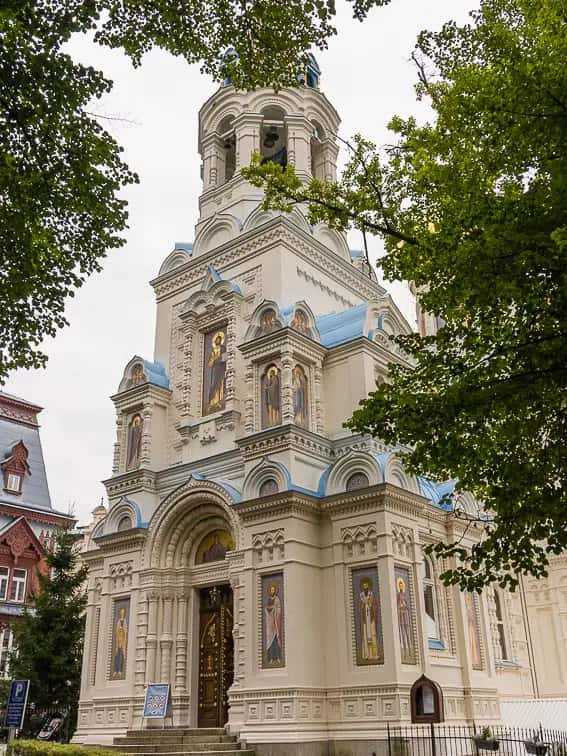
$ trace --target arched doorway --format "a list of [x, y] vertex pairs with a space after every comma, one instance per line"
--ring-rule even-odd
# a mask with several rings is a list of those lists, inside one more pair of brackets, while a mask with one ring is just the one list
[[232, 631], [233, 625], [233, 595], [229, 584], [199, 589], [199, 646], [198, 727], [220, 727], [225, 725], [228, 720], [228, 691], [234, 679], [234, 655]]
[[[228, 692], [234, 680], [233, 615], [233, 592], [228, 582], [199, 589], [199, 614], [198, 727], [220, 727], [225, 725], [228, 720]], [[198, 545], [195, 558], [196, 565], [204, 565], [224, 560], [227, 552], [234, 549], [234, 542], [229, 532], [223, 529], [217, 529], [208, 533]]]

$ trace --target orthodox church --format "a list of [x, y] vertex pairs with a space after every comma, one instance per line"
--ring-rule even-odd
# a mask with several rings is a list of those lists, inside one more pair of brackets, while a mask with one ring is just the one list
[[438, 576], [448, 566], [423, 556], [426, 544], [461, 537], [470, 544], [480, 533], [465, 520], [478, 509], [471, 496], [406, 473], [394, 449], [373, 438], [354, 435], [342, 427], [362, 398], [387, 378], [388, 364], [409, 362], [390, 337], [412, 330], [360, 251], [350, 250], [344, 235], [323, 225], [311, 227], [299, 209], [287, 215], [262, 210], [262, 193], [239, 175], [254, 153], [293, 166], [301, 178], [336, 179], [338, 113], [319, 88], [320, 72], [313, 58], [303, 82], [295, 90], [239, 92], [228, 81], [202, 106], [198, 117], [203, 186], [194, 243], [177, 243], [152, 282], [158, 304], [154, 359], [134, 356], [125, 367], [115, 395], [116, 437], [112, 475], [106, 482], [110, 509], [92, 530], [83, 556], [89, 567], [87, 626], [77, 742], [106, 743], [143, 723], [144, 692], [148, 683], [169, 683], [172, 708], [166, 726], [224, 727], [262, 753], [323, 753], [331, 741], [363, 745], [391, 724], [442, 719], [450, 724], [500, 722], [502, 700], [534, 695], [533, 672], [523, 599], [491, 589], [481, 596], [442, 586]]

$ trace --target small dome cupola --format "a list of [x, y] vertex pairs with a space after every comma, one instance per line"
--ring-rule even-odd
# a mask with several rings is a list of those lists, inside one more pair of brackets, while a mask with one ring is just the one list
[[221, 65], [221, 69], [224, 73], [223, 82], [223, 86], [232, 86], [232, 80], [228, 72], [227, 68], [228, 68], [239, 60], [239, 55], [234, 47], [229, 47], [225, 52], [222, 57]]

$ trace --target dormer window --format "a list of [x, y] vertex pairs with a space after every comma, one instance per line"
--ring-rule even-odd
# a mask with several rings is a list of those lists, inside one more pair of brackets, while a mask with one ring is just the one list
[[30, 474], [30, 468], [27, 461], [28, 457], [28, 451], [24, 443], [20, 440], [13, 446], [9, 455], [1, 464], [3, 476], [4, 490], [9, 493], [18, 495], [22, 493], [23, 481], [25, 473]]

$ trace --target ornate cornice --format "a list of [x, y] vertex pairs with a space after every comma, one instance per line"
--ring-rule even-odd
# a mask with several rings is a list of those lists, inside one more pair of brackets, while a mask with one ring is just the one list
[[333, 455], [333, 443], [325, 437], [294, 425], [290, 424], [275, 427], [256, 432], [240, 438], [236, 440], [245, 460], [278, 452], [287, 449], [292, 449], [313, 455], [324, 461], [330, 460]]
[[316, 364], [318, 360], [323, 360], [328, 352], [327, 348], [315, 341], [289, 327], [285, 327], [271, 333], [260, 336], [250, 341], [237, 345], [244, 356], [254, 362], [262, 360], [271, 355], [285, 351], [290, 351], [310, 364]]
[[337, 285], [349, 289], [357, 300], [361, 298], [372, 299], [382, 296], [385, 292], [383, 288], [369, 279], [349, 261], [345, 260], [298, 226], [289, 217], [277, 216], [259, 228], [243, 232], [226, 243], [183, 264], [171, 271], [163, 274], [150, 282], [154, 288], [158, 302], [186, 290], [205, 277], [209, 265], [214, 262], [216, 267], [226, 267], [256, 256], [259, 251], [267, 250], [277, 244], [286, 246], [288, 251], [303, 259], [306, 264], [335, 280]]
[[96, 537], [93, 540], [102, 552], [120, 552], [135, 547], [141, 548], [147, 537], [148, 532], [146, 528], [134, 528], [124, 531], [120, 531]]
[[265, 519], [271, 519], [285, 515], [300, 515], [307, 516], [313, 519], [319, 517], [320, 513], [319, 501], [314, 497], [294, 491], [288, 491], [259, 499], [243, 501], [233, 506], [235, 510], [243, 521], [249, 521]]
[[0, 418], [4, 418], [13, 423], [34, 427], [39, 427], [37, 416], [42, 410], [42, 407], [34, 404], [23, 399], [0, 392]]
[[118, 411], [128, 410], [138, 406], [142, 406], [149, 400], [166, 407], [171, 397], [172, 390], [146, 382], [122, 391], [115, 394], [110, 397], [114, 403]]
[[119, 496], [140, 491], [145, 491], [155, 493], [156, 489], [156, 473], [150, 470], [144, 469], [138, 469], [119, 474], [102, 481], [108, 493], [109, 498], [113, 498]]

